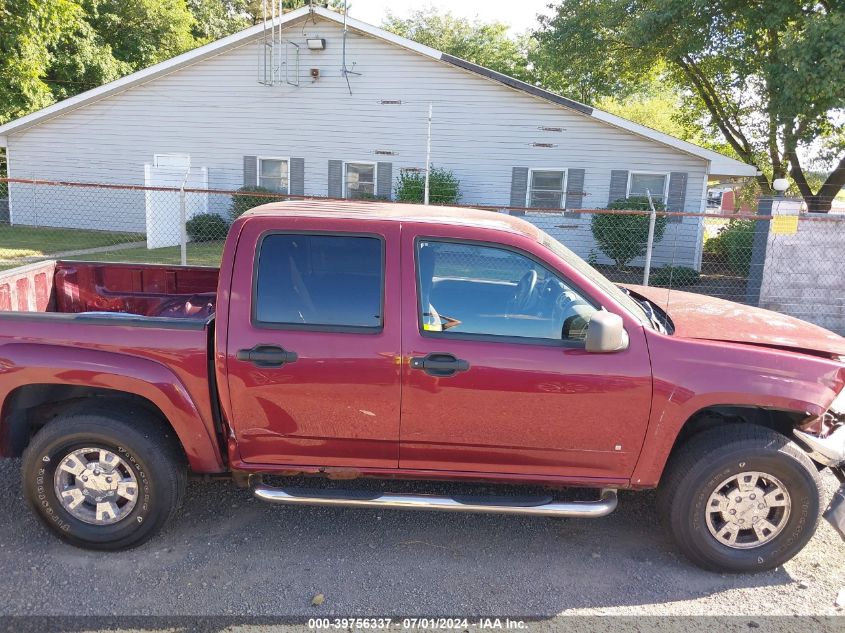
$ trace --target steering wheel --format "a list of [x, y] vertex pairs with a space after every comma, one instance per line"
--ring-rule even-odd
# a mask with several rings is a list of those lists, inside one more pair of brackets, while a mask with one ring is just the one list
[[536, 289], [538, 278], [537, 271], [532, 269], [526, 272], [522, 277], [515, 288], [514, 295], [511, 301], [511, 311], [515, 311], [524, 309], [528, 307]]

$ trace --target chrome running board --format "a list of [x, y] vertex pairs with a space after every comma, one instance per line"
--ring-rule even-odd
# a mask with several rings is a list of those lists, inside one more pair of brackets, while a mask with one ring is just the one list
[[449, 497], [426, 494], [413, 494], [343, 490], [276, 488], [260, 483], [254, 486], [254, 497], [267, 502], [287, 505], [330, 506], [419, 510], [435, 510], [455, 512], [485, 513], [584, 518], [600, 518], [613, 512], [617, 506], [617, 494], [615, 489], [603, 489], [599, 499], [594, 501], [556, 501], [549, 497], [520, 497], [462, 496]]

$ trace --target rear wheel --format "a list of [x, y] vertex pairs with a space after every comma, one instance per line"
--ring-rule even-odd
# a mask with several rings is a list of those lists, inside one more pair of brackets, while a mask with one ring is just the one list
[[710, 570], [736, 572], [752, 572], [768, 570], [787, 562], [803, 548], [815, 532], [821, 507], [819, 472], [804, 452], [795, 444], [782, 435], [769, 429], [753, 426], [723, 426], [694, 435], [670, 460], [659, 491], [658, 504], [667, 528], [682, 552], [695, 564]]
[[77, 546], [103, 550], [119, 550], [139, 545], [157, 533], [174, 513], [181, 501], [186, 484], [185, 460], [171, 430], [144, 411], [127, 411], [123, 417], [101, 412], [71, 414], [54, 420], [38, 432], [24, 453], [22, 472], [25, 496], [41, 520], [60, 537]]

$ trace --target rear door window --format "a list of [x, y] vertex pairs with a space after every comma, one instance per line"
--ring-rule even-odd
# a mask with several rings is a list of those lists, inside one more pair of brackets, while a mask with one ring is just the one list
[[262, 239], [257, 264], [253, 307], [253, 319], [257, 326], [372, 330], [381, 329], [383, 322], [384, 246], [383, 240], [377, 236], [301, 234], [269, 234]]

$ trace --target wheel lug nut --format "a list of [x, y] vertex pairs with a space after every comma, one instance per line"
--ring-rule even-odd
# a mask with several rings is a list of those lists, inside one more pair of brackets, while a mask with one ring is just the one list
[[734, 515], [738, 512], [734, 509], [732, 509], [728, 512], [732, 515]]
[[758, 505], [758, 509], [762, 510], [766, 508], [765, 504], [762, 503]]
[[84, 475], [82, 477], [82, 481], [86, 482], [88, 481], [88, 477]]
[[739, 496], [735, 499], [737, 503], [741, 503], [742, 502], [742, 498], [743, 497]]
[[739, 519], [739, 523], [742, 524], [746, 523], [745, 522], [745, 520], [743, 519]]
[[755, 500], [756, 498], [756, 494], [751, 494], [750, 497], [751, 500]]
[[112, 484], [112, 479], [111, 477], [107, 477], [106, 480], [106, 482], [110, 484], [111, 482]]

